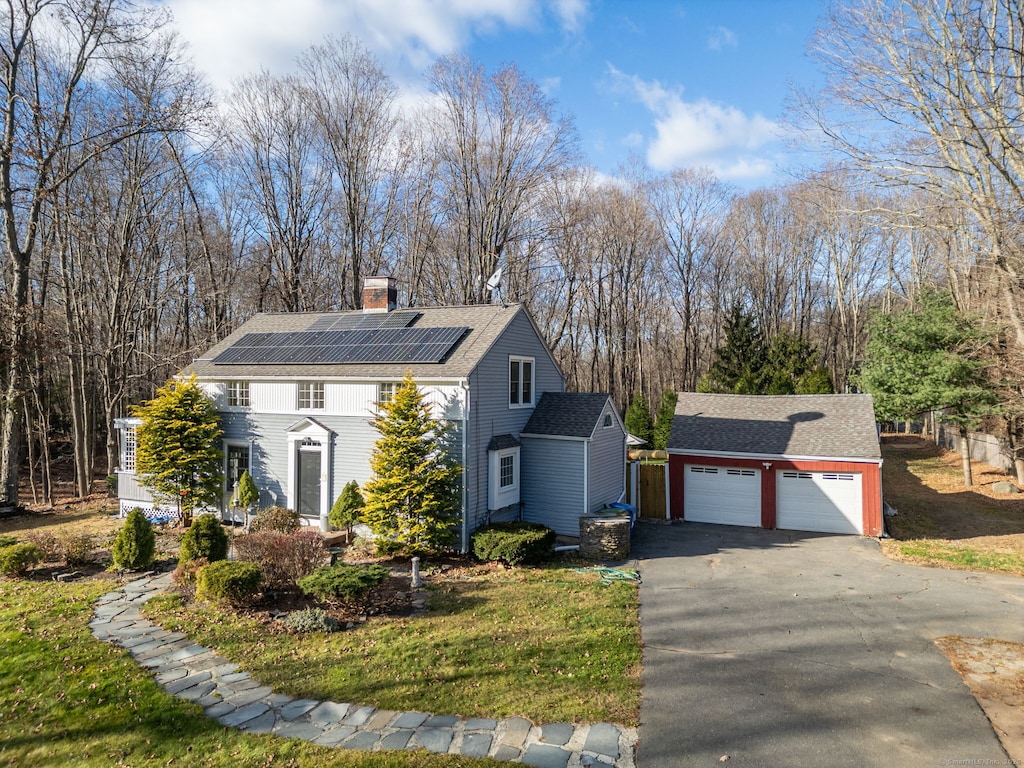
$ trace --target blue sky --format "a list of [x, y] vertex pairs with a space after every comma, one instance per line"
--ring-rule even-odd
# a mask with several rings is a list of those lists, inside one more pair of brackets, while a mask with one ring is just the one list
[[434, 59], [457, 50], [467, 53], [490, 69], [511, 61], [541, 86], [563, 113], [573, 115], [586, 158], [603, 173], [612, 174], [635, 152], [656, 170], [704, 165], [738, 186], [753, 187], [784, 180], [792, 158], [787, 152], [780, 123], [790, 84], [812, 86], [819, 76], [805, 49], [826, 4], [821, 0], [356, 0], [166, 0], [197, 64], [214, 86], [226, 91], [236, 77], [264, 68], [272, 72], [290, 71], [297, 54], [329, 33], [355, 35], [378, 56], [410, 102], [424, 90], [422, 74]]

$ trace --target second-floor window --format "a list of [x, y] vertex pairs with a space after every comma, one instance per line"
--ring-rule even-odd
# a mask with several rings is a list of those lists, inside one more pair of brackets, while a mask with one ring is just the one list
[[396, 386], [394, 382], [382, 382], [378, 384], [377, 404], [382, 404], [389, 403], [393, 400]]
[[323, 410], [325, 406], [324, 393], [324, 382], [300, 382], [298, 389], [298, 408], [301, 410]]
[[534, 358], [510, 356], [509, 361], [509, 401], [510, 407], [517, 407], [532, 406], [534, 402]]
[[227, 386], [227, 405], [231, 407], [250, 407], [249, 381], [230, 381]]

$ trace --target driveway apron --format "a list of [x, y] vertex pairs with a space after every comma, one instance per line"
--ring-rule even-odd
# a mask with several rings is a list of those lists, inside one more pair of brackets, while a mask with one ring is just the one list
[[713, 765], [783, 767], [1007, 765], [1007, 757], [984, 714], [933, 640], [955, 634], [1024, 641], [1024, 579], [910, 566], [887, 560], [874, 539], [685, 523], [672, 525], [640, 524], [634, 534], [634, 550], [642, 576], [640, 617], [644, 649], [643, 694], [637, 768], [659, 768]]

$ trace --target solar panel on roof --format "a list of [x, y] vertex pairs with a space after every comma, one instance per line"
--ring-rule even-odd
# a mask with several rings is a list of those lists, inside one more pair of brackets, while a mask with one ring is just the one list
[[348, 312], [343, 314], [322, 316], [318, 318], [309, 326], [308, 330], [315, 331], [350, 330], [385, 328], [408, 327], [420, 316], [419, 312], [407, 310], [398, 310], [393, 312], [367, 313]]
[[233, 345], [213, 359], [213, 363], [228, 365], [263, 364], [345, 364], [368, 363], [439, 363], [447, 356], [467, 331], [469, 327], [379, 328], [366, 329], [324, 330], [278, 333], [248, 333]]

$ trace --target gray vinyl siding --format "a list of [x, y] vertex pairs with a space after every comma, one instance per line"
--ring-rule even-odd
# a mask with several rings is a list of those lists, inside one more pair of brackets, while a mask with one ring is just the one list
[[541, 393], [548, 391], [562, 392], [564, 388], [563, 378], [525, 312], [521, 310], [484, 357], [470, 378], [470, 428], [468, 439], [469, 465], [467, 479], [467, 513], [470, 532], [488, 521], [488, 463], [487, 447], [492, 436], [506, 434], [518, 435], [532, 414], [533, 408], [509, 408], [509, 356], [534, 357], [534, 404], [539, 400]]
[[536, 438], [523, 438], [521, 453], [522, 458], [521, 473], [523, 508], [524, 520], [545, 524], [561, 535], [579, 536], [579, 518], [584, 512], [584, 441]]
[[609, 402], [599, 421], [590, 444], [590, 469], [589, 473], [590, 489], [589, 507], [591, 511], [599, 510], [609, 503], [617, 501], [623, 493], [625, 480], [625, 434], [614, 417], [611, 427], [603, 427], [605, 413], [609, 412], [612, 407]]
[[[223, 440], [250, 441], [250, 472], [260, 491], [260, 505], [285, 504], [291, 506], [294, 502], [294, 492], [288, 488], [288, 429], [307, 416], [295, 414], [270, 414], [222, 412]], [[331, 504], [349, 480], [356, 480], [362, 488], [372, 475], [369, 462], [372, 449], [380, 435], [367, 419], [324, 415], [310, 416], [333, 433], [330, 442], [329, 462], [331, 467], [329, 490]], [[455, 427], [450, 433], [451, 449], [456, 460], [461, 459], [461, 422], [457, 422]]]

